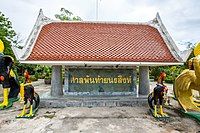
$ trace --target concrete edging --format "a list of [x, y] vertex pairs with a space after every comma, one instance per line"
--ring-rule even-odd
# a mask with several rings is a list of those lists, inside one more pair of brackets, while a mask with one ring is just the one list
[[62, 98], [57, 98], [41, 99], [40, 106], [41, 107], [51, 107], [56, 108], [73, 107], [118, 107], [127, 106], [131, 107], [138, 106], [143, 106], [147, 105], [147, 97], [127, 97], [119, 97], [119, 96], [116, 98], [111, 97], [113, 98], [107, 97], [80, 97], [82, 98], [74, 97], [70, 97], [66, 99]]

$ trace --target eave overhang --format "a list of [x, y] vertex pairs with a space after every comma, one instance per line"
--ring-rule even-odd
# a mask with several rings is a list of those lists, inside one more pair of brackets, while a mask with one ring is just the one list
[[158, 66], [175, 65], [182, 65], [185, 63], [177, 62], [178, 63], [170, 62], [105, 62], [101, 61], [103, 62], [97, 61], [20, 61], [20, 63], [31, 64], [32, 64], [51, 65], [49, 66], [53, 65], [57, 65], [74, 66]]

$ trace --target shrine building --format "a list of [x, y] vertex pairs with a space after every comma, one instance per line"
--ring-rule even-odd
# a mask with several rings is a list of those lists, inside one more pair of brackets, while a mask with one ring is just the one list
[[[16, 47], [12, 47], [15, 54], [20, 63], [47, 65], [52, 66], [51, 89], [51, 96], [56, 97], [60, 97], [64, 95], [131, 95], [135, 96], [146, 95], [150, 92], [149, 69], [150, 66], [183, 65], [191, 52], [191, 50], [180, 52], [163, 24], [159, 14], [151, 21], [141, 23], [113, 22], [79, 21], [64, 21], [53, 20], [43, 15], [42, 9], [40, 11], [37, 20], [29, 36], [23, 49], [17, 49]], [[139, 86], [136, 85], [137, 79], [139, 79]], [[139, 75], [137, 78], [137, 71]]]

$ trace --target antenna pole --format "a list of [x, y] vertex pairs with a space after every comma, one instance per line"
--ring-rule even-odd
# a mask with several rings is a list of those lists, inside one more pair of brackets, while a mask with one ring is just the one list
[[98, 19], [98, 12], [99, 4], [99, 0], [96, 0], [96, 22]]

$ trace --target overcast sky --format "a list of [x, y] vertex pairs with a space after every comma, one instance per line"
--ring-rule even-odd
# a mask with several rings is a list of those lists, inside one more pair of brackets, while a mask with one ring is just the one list
[[[176, 43], [189, 41], [194, 43], [200, 40], [200, 0], [99, 0], [98, 5], [98, 21], [109, 21], [132, 22], [146, 22], [152, 20], [155, 16], [158, 11], [164, 24], [173, 39]], [[59, 12], [60, 8], [64, 7], [72, 12], [76, 15], [80, 16], [83, 20], [90, 21], [96, 21], [96, 4], [97, 0], [1, 0], [0, 11], [6, 15], [12, 23], [14, 28], [16, 32], [21, 34], [21, 38], [25, 41], [30, 33], [32, 29], [38, 15], [40, 7], [43, 11], [45, 16], [55, 19], [54, 15]], [[183, 48], [179, 46], [179, 50]]]

